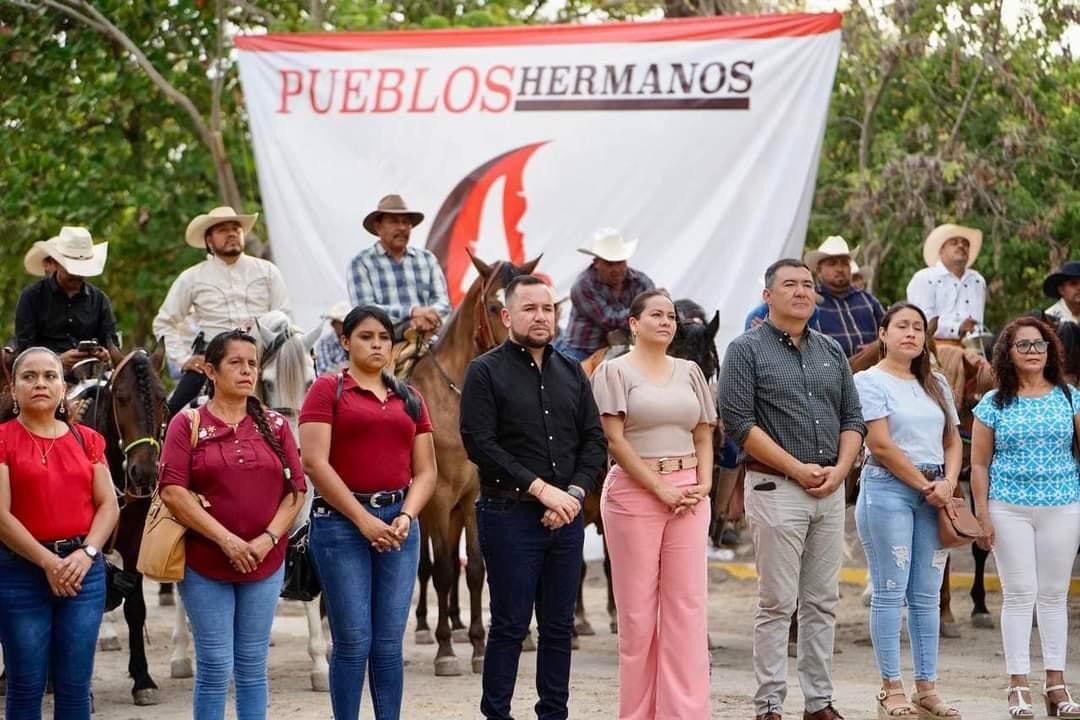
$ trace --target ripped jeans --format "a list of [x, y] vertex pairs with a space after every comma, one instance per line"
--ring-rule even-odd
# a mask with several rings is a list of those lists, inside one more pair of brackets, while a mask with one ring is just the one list
[[[870, 618], [870, 634], [882, 678], [893, 680], [901, 678], [900, 651], [900, 631], [902, 610], [906, 599], [915, 680], [936, 681], [937, 675], [940, 589], [948, 552], [940, 547], [936, 508], [928, 504], [919, 492], [895, 477], [882, 466], [866, 465], [863, 470], [855, 515], [857, 530], [864, 549], [871, 575], [873, 590]], [[918, 465], [922, 470], [931, 466]]]

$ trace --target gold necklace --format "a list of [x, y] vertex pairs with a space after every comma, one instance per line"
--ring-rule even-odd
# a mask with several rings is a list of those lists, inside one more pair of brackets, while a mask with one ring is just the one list
[[43, 444], [38, 445], [37, 436], [33, 433], [24, 425], [20, 421], [20, 424], [31, 438], [35, 448], [39, 454], [42, 465], [47, 465], [47, 457], [55, 445], [57, 440], [57, 436], [53, 436], [50, 443], [46, 449]]

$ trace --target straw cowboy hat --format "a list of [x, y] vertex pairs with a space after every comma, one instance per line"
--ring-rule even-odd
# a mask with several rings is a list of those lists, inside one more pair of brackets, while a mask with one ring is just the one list
[[35, 242], [24, 258], [24, 268], [31, 274], [37, 276], [45, 276], [44, 259], [50, 257], [72, 275], [83, 277], [92, 277], [100, 275], [103, 271], [107, 257], [108, 242], [103, 242], [95, 245], [89, 230], [83, 227], [63, 226], [58, 235], [47, 240]]
[[845, 240], [840, 236], [831, 236], [826, 238], [818, 249], [808, 252], [804, 256], [804, 262], [815, 273], [820, 262], [829, 257], [846, 257], [850, 258], [852, 254]]
[[352, 304], [342, 301], [334, 304], [327, 313], [322, 315], [321, 318], [333, 321], [343, 322], [345, 318], [352, 309]]
[[611, 228], [601, 228], [594, 232], [592, 238], [592, 244], [590, 248], [578, 248], [578, 252], [596, 257], [609, 262], [624, 262], [635, 254], [638, 244], [638, 239], [626, 241], [618, 230]]
[[953, 238], [962, 238], [968, 240], [970, 249], [967, 265], [970, 269], [981, 250], [982, 242], [982, 232], [976, 229], [954, 224], [944, 224], [935, 228], [926, 238], [923, 249], [923, 256], [927, 267], [934, 267], [939, 260], [941, 247], [949, 240]]
[[213, 208], [209, 213], [199, 215], [188, 224], [185, 234], [185, 241], [189, 246], [199, 249], [205, 249], [205, 232], [216, 225], [227, 222], [238, 222], [243, 229], [245, 234], [250, 232], [255, 224], [259, 214], [246, 215], [238, 214], [232, 207], [226, 206]]
[[1069, 279], [1080, 279], [1080, 261], [1069, 261], [1064, 264], [1059, 271], [1051, 274], [1045, 280], [1043, 286], [1044, 294], [1048, 297], [1055, 299], [1061, 299], [1060, 290], [1059, 288], [1062, 282]]
[[376, 210], [369, 213], [363, 220], [363, 226], [370, 234], [378, 235], [374, 225], [383, 214], [390, 214], [405, 215], [413, 228], [420, 224], [424, 218], [423, 213], [409, 210], [401, 195], [391, 194], [385, 196], [379, 200]]

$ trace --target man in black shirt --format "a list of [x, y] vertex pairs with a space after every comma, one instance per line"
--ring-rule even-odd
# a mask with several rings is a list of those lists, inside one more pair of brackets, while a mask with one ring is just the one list
[[[24, 259], [24, 267], [30, 274], [45, 277], [23, 289], [17, 303], [15, 323], [18, 351], [34, 346], [44, 346], [60, 355], [66, 372], [78, 361], [92, 357], [106, 362], [109, 356], [107, 347], [118, 345], [111, 302], [105, 293], [84, 279], [100, 275], [103, 271], [107, 255], [107, 243], [93, 244], [89, 230], [79, 227], [63, 227], [57, 237], [35, 243]], [[78, 350], [79, 342], [93, 342], [97, 346], [91, 353]]]
[[506, 289], [502, 321], [509, 331], [509, 340], [469, 364], [462, 393], [460, 428], [466, 452], [479, 469], [481, 488], [477, 509], [479, 536], [488, 574], [491, 624], [484, 665], [481, 713], [489, 720], [509, 720], [521, 646], [535, 608], [539, 631], [536, 682], [539, 698], [535, 710], [539, 720], [562, 720], [568, 717], [570, 658], [574, 606], [582, 559], [583, 527], [580, 512], [584, 497], [606, 465], [606, 444], [590, 384], [578, 364], [552, 349], [555, 309], [552, 291], [538, 277], [528, 275], [516, 277]]

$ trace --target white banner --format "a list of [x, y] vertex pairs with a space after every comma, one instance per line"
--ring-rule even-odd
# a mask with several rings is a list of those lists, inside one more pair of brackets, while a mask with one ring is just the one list
[[465, 247], [487, 260], [544, 257], [539, 267], [564, 294], [590, 259], [576, 252], [596, 228], [610, 226], [641, 242], [630, 264], [679, 297], [688, 297], [721, 314], [720, 347], [740, 331], [747, 311], [760, 300], [762, 271], [778, 257], [799, 254], [803, 246], [830, 94], [841, 43], [840, 14], [806, 14], [595, 25], [400, 32], [249, 36], [238, 39], [241, 77], [253, 135], [262, 199], [276, 261], [284, 273], [298, 321], [308, 328], [335, 302], [347, 299], [346, 273], [351, 257], [377, 240], [362, 229], [361, 220], [384, 194], [397, 193], [428, 217], [413, 233], [412, 243], [429, 246], [442, 258], [455, 299], [473, 278]]

